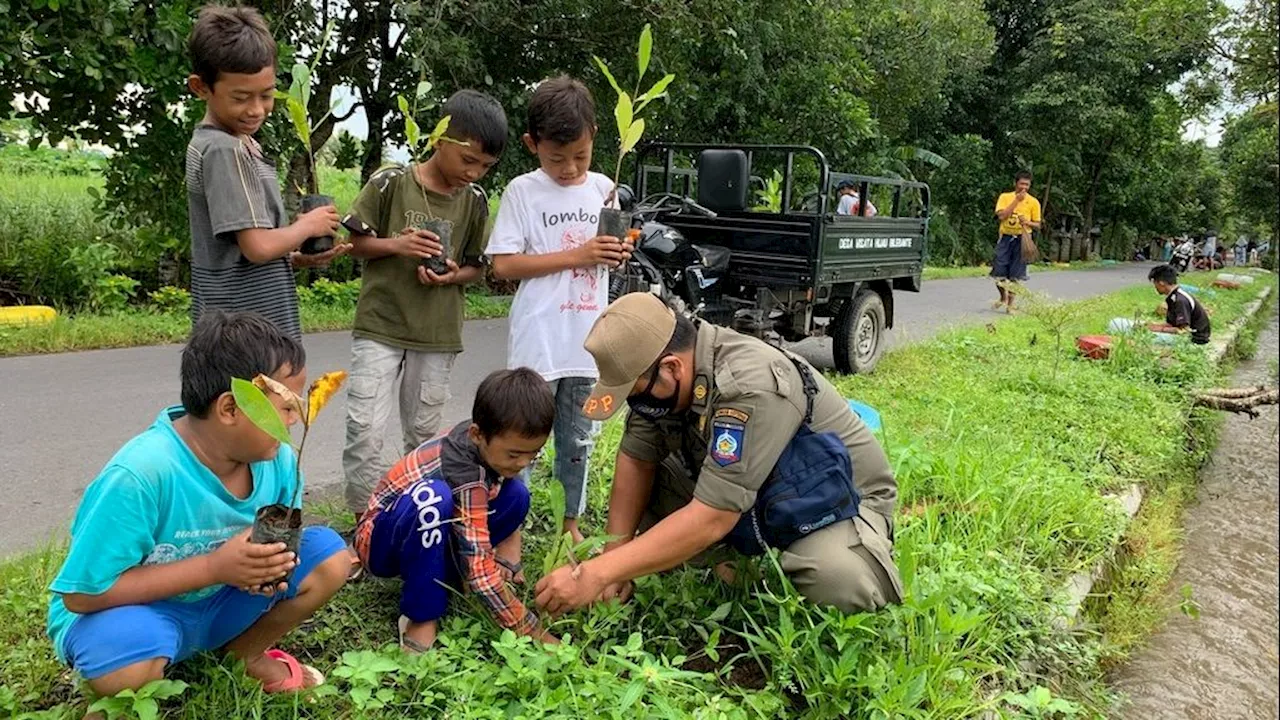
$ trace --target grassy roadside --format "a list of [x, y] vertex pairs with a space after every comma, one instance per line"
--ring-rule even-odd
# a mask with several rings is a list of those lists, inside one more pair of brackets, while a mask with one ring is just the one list
[[[1219, 374], [1194, 347], [1180, 346], [1162, 355], [1140, 336], [1102, 363], [1079, 359], [1030, 314], [953, 332], [887, 355], [875, 375], [838, 378], [842, 391], [881, 410], [886, 444], [902, 488], [895, 547], [909, 594], [904, 604], [874, 615], [846, 616], [801, 604], [767, 558], [744, 569], [750, 588], [720, 586], [706, 569], [685, 568], [641, 581], [633, 603], [576, 613], [553, 626], [574, 641], [549, 652], [501, 634], [475, 605], [463, 599], [445, 624], [441, 646], [422, 658], [405, 658], [392, 649], [397, 584], [370, 581], [347, 589], [308, 626], [284, 639], [282, 646], [327, 671], [331, 684], [313, 703], [262, 695], [233, 668], [206, 657], [179, 667], [174, 676], [191, 684], [165, 717], [452, 717], [960, 718], [996, 708], [1012, 716], [1049, 718], [1105, 714], [1109, 702], [1100, 678], [1105, 645], [1098, 634], [1060, 630], [1055, 623], [1062, 579], [1099, 559], [1121, 536], [1121, 514], [1100, 492], [1138, 481], [1153, 485], [1195, 470], [1205, 450], [1185, 443], [1188, 408], [1184, 388], [1214, 382]], [[73, 717], [84, 706], [77, 689], [43, 638], [45, 590], [62, 554], [56, 546], [0, 563], [0, 689], [0, 712], [46, 711], [37, 718]], [[1147, 287], [1138, 287], [1070, 306], [1064, 337], [1103, 331], [1111, 317], [1149, 316], [1158, 297]], [[545, 474], [534, 481], [534, 505], [526, 533], [526, 570], [536, 582], [550, 530]], [[1240, 314], [1254, 292], [1237, 290], [1205, 299], [1218, 329]], [[592, 459], [592, 478], [609, 478], [621, 427], [616, 421], [605, 428]], [[595, 481], [585, 527], [601, 528], [608, 487]], [[310, 509], [341, 523], [339, 508], [315, 506]], [[1205, 277], [1189, 276], [1188, 283], [1207, 286]]]
[[[144, 309], [132, 309], [118, 313], [106, 314], [86, 313], [59, 317], [48, 325], [24, 327], [8, 327], [0, 325], [0, 357], [164, 344], [182, 342], [190, 329], [190, 316], [185, 312], [166, 312]], [[315, 302], [300, 302], [300, 313], [304, 333], [350, 329], [354, 318], [354, 306], [340, 303], [332, 305]], [[468, 320], [505, 317], [509, 309], [510, 299], [468, 293], [466, 316]]]
[[[976, 266], [926, 266], [923, 273], [923, 280], [940, 280], [988, 276], [991, 270], [990, 265], [980, 265]], [[1104, 266], [1101, 261], [1078, 261], [1070, 263], [1038, 263], [1027, 266], [1029, 273], [1050, 272], [1069, 270], [1078, 270], [1094, 268]]]
[[[1197, 497], [1198, 478], [1196, 471], [1172, 473], [1160, 482], [1146, 484], [1143, 505], [1122, 539], [1116, 557], [1109, 563], [1104, 578], [1094, 589], [1084, 609], [1088, 617], [1098, 624], [1105, 639], [1103, 662], [1106, 668], [1122, 662], [1143, 640], [1162, 626], [1171, 612], [1196, 613], [1192, 587], [1182, 589], [1176, 602], [1171, 602], [1168, 585], [1181, 559], [1183, 516]], [[1222, 375], [1227, 376], [1235, 361], [1252, 357], [1257, 351], [1258, 335], [1270, 320], [1277, 301], [1273, 294], [1242, 330], [1223, 364]], [[1206, 454], [1212, 451], [1224, 420], [1223, 413], [1197, 411], [1189, 417], [1191, 442]]]

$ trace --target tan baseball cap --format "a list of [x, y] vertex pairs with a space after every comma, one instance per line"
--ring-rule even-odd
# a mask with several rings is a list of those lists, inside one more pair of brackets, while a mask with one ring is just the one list
[[608, 306], [594, 324], [583, 346], [594, 358], [599, 374], [599, 379], [583, 408], [584, 415], [593, 420], [606, 420], [619, 410], [637, 381], [661, 355], [673, 336], [676, 320], [674, 312], [652, 293], [637, 292], [624, 295]]

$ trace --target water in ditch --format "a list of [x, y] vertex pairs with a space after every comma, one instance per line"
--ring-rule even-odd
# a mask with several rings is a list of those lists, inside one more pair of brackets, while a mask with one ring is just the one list
[[[1196, 502], [1186, 513], [1184, 554], [1171, 585], [1172, 593], [1188, 583], [1201, 610], [1198, 620], [1175, 610], [1165, 626], [1114, 678], [1115, 688], [1128, 697], [1119, 714], [1128, 720], [1182, 720], [1275, 719], [1280, 717], [1280, 613], [1278, 609], [1280, 522], [1280, 439], [1277, 406], [1269, 406], [1256, 419], [1230, 414], [1210, 463], [1203, 469]], [[1237, 366], [1231, 385], [1273, 384], [1279, 339], [1275, 313], [1259, 339], [1256, 357]]]

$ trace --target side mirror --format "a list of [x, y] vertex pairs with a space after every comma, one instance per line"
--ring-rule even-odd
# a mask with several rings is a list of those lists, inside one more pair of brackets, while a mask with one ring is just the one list
[[635, 194], [632, 188], [624, 183], [617, 186], [617, 197], [620, 209], [626, 212], [630, 212], [635, 207], [636, 201]]

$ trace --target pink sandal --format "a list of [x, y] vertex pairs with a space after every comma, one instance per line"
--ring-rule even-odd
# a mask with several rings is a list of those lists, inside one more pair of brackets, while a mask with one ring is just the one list
[[285, 664], [289, 672], [288, 677], [278, 681], [263, 684], [263, 692], [270, 694], [297, 692], [324, 684], [325, 676], [313, 667], [301, 664], [298, 660], [286, 652], [276, 649], [265, 651], [264, 655]]

